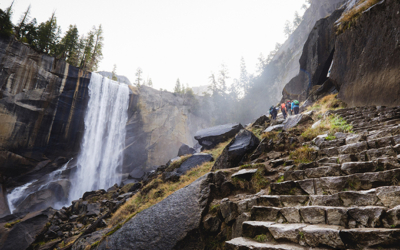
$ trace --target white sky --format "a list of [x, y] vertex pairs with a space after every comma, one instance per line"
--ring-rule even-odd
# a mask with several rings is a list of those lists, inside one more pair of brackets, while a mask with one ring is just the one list
[[[283, 33], [284, 24], [286, 20], [292, 21], [296, 10], [300, 10], [305, 1], [301, 0], [112, 0], [15, 0], [13, 22], [16, 23], [29, 4], [31, 4], [31, 18], [35, 17], [39, 23], [47, 20], [55, 9], [58, 23], [64, 33], [70, 24], [76, 24], [80, 34], [87, 33], [93, 25], [102, 24], [104, 32], [104, 45], [103, 54], [104, 58], [100, 64], [99, 70], [112, 71], [113, 64], [117, 64], [117, 74], [127, 76], [133, 83], [135, 76], [135, 72], [138, 67], [142, 68], [145, 78], [149, 77], [153, 80], [154, 87], [172, 90], [177, 78], [193, 87], [208, 84], [208, 78], [212, 72], [218, 73], [221, 63], [225, 63], [230, 73], [231, 79], [240, 77], [240, 57], [244, 57], [248, 71], [253, 74], [256, 69], [257, 59], [262, 51], [265, 57], [274, 49], [276, 42], [284, 43], [285, 37]], [[13, 0], [1, 0], [0, 8], [4, 9], [10, 5]]]

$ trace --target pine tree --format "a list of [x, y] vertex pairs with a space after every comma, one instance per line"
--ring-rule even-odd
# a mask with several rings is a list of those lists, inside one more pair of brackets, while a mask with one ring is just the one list
[[114, 81], [118, 81], [117, 73], [116, 72], [116, 67], [117, 69], [116, 64], [114, 64], [112, 72], [112, 78], [110, 78]]
[[80, 64], [80, 68], [82, 68], [84, 70], [89, 70], [89, 65], [91, 57], [92, 58], [94, 43], [94, 33], [91, 31], [89, 31], [84, 41], [84, 46], [82, 58]]
[[292, 33], [292, 28], [290, 22], [287, 20], [285, 23], [284, 29], [284, 33], [288, 38]]
[[153, 83], [151, 78], [150, 77], [147, 83], [147, 84], [149, 87], [153, 87]]
[[37, 49], [41, 52], [48, 54], [55, 55], [56, 53], [56, 47], [58, 43], [59, 36], [61, 32], [60, 28], [57, 25], [56, 17], [54, 11], [52, 15], [49, 20], [45, 22], [40, 24], [38, 28], [37, 47]]
[[302, 21], [302, 18], [297, 11], [296, 11], [294, 15], [293, 28], [294, 29], [295, 29], [299, 26]]
[[11, 21], [12, 11], [12, 7], [14, 3], [14, 0], [9, 7], [4, 11], [0, 9], [0, 36], [10, 37], [13, 33], [13, 25]]
[[79, 33], [77, 28], [76, 25], [72, 26], [73, 25], [70, 25], [68, 30], [65, 35], [62, 39], [60, 43], [60, 57], [65, 59], [69, 64], [74, 65], [78, 59], [77, 60], [78, 55], [79, 45]]
[[175, 85], [174, 89], [174, 93], [180, 94], [181, 92], [182, 94], [182, 89], [181, 84], [179, 78], [178, 78]]
[[228, 74], [228, 70], [225, 65], [226, 64], [221, 64], [221, 68], [219, 72], [218, 83], [218, 89], [224, 93], [226, 93], [227, 89], [227, 84], [226, 80], [230, 78]]
[[261, 52], [258, 58], [257, 69], [257, 73], [260, 74], [264, 71], [264, 69], [267, 64], [265, 59], [262, 53]]
[[136, 75], [135, 85], [139, 87], [140, 87], [140, 86], [142, 82], [142, 74], [143, 72], [141, 68], [139, 67], [138, 67], [135, 75]]
[[209, 78], [210, 85], [208, 86], [208, 90], [210, 90], [212, 95], [214, 95], [218, 93], [218, 85], [214, 74], [213, 72]]
[[93, 50], [91, 55], [89, 65], [88, 63], [88, 68], [90, 71], [94, 71], [97, 70], [98, 66], [98, 64], [101, 60], [103, 57], [102, 51], [103, 45], [103, 39], [104, 41], [102, 26], [101, 23], [97, 29], [94, 25], [92, 31], [94, 35], [94, 45]]
[[242, 89], [244, 93], [247, 93], [249, 88], [249, 82], [248, 73], [246, 67], [245, 62], [243, 57], [241, 57], [240, 70], [241, 70], [240, 75], [240, 79], [238, 83], [238, 87]]
[[28, 22], [30, 14], [31, 5], [29, 5], [27, 9], [21, 17], [19, 22], [18, 24], [15, 28], [15, 35], [17, 39], [21, 39], [23, 37], [21, 33], [21, 32]]

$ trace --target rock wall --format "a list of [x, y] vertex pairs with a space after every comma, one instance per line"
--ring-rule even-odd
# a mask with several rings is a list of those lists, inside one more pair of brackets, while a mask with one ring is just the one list
[[59, 60], [38, 53], [27, 46], [12, 39], [0, 38], [0, 117], [1, 121], [0, 126], [0, 175], [7, 177], [13, 177], [29, 172], [40, 161], [59, 156], [71, 157], [79, 151], [79, 147], [84, 127], [84, 115], [88, 95], [87, 88], [90, 81], [90, 73], [86, 73]]
[[180, 146], [184, 143], [190, 145], [196, 144], [193, 136], [197, 130], [207, 127], [209, 122], [204, 119], [197, 116], [193, 113], [194, 105], [192, 98], [182, 95], [178, 95], [164, 91], [159, 91], [142, 85], [139, 91], [136, 87], [131, 87], [135, 95], [131, 100], [131, 107], [130, 111], [132, 115], [128, 122], [126, 148], [124, 162], [124, 173], [136, 167], [145, 167], [149, 168], [164, 164], [170, 159], [176, 157]]
[[290, 80], [290, 81], [285, 87], [282, 92], [283, 97], [282, 101], [289, 99], [295, 99], [302, 101], [308, 97], [309, 91], [313, 86], [322, 85], [327, 79], [327, 74], [331, 65], [332, 60], [334, 53], [336, 36], [334, 28], [336, 20], [341, 17], [344, 9], [343, 8], [333, 12], [332, 14], [318, 21], [310, 33], [306, 42], [304, 45], [302, 54], [299, 62], [300, 64], [300, 69], [297, 76]]
[[261, 115], [266, 113], [268, 107], [278, 103], [282, 96], [282, 91], [287, 83], [299, 73], [300, 67], [299, 61], [302, 55], [304, 45], [317, 21], [329, 15], [342, 5], [347, 0], [312, 0], [309, 9], [305, 12], [303, 20], [299, 26], [288, 38], [278, 51], [269, 65], [265, 69], [263, 73], [259, 78], [258, 85], [261, 85], [257, 89], [260, 94], [257, 98], [257, 102], [253, 110], [253, 118], [259, 117]]
[[350, 106], [378, 105], [391, 106], [396, 106], [400, 105], [400, 31], [400, 5], [399, 1], [393, 0], [385, 0], [365, 12], [357, 19], [351, 23], [351, 27], [338, 36], [335, 46], [334, 63], [332, 69], [331, 79], [338, 89], [340, 89], [338, 97]]

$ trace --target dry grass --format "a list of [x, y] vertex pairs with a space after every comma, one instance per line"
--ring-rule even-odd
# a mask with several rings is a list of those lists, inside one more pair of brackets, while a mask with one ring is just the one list
[[340, 19], [339, 20], [340, 24], [337, 29], [338, 34], [342, 33], [347, 29], [349, 29], [357, 18], [362, 15], [363, 12], [380, 1], [381, 0], [361, 0], [359, 3], [350, 10], [344, 13]]
[[272, 132], [267, 132], [262, 134], [261, 139], [263, 139], [267, 138], [269, 140], [273, 139], [274, 141], [278, 139], [278, 135], [283, 131], [270, 131]]
[[317, 116], [320, 114], [322, 114], [329, 110], [334, 110], [346, 108], [347, 105], [343, 102], [338, 99], [337, 98], [337, 94], [330, 94], [332, 95], [328, 95], [315, 102], [313, 106], [307, 108], [307, 110], [311, 110], [315, 111], [315, 115]]
[[[188, 171], [185, 175], [181, 176], [179, 181], [174, 183], [168, 182], [164, 183], [160, 176], [156, 179], [146, 185], [142, 190], [146, 189], [146, 192], [139, 192], [137, 193], [116, 211], [110, 220], [109, 225], [110, 228], [119, 224], [123, 224], [129, 220], [134, 216], [144, 210], [160, 202], [176, 191], [192, 183], [205, 174], [210, 172], [213, 166], [214, 162], [208, 162]], [[226, 142], [219, 144], [215, 149], [203, 151], [206, 153], [212, 154], [215, 159], [221, 154], [223, 150], [230, 141], [226, 141]], [[152, 188], [145, 188], [147, 187], [154, 187]]]
[[302, 163], [310, 163], [314, 160], [312, 158], [312, 154], [314, 151], [315, 150], [307, 146], [303, 146], [290, 153], [290, 159], [295, 160], [293, 161], [297, 164]]

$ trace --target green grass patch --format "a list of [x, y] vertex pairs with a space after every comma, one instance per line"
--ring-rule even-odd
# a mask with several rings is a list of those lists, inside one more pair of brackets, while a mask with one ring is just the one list
[[298, 148], [290, 153], [290, 159], [294, 160], [295, 164], [304, 163], [311, 163], [313, 160], [313, 154], [315, 151], [315, 150], [307, 146], [303, 146], [299, 148]]
[[184, 155], [186, 156], [182, 156], [179, 160], [173, 162], [169, 165], [165, 171], [167, 172], [171, 172], [176, 169], [180, 167], [182, 163], [186, 161], [188, 158], [192, 156], [193, 155]]
[[254, 237], [254, 240], [258, 242], [263, 243], [268, 241], [268, 237], [264, 234], [260, 234], [262, 235], [258, 235]]
[[279, 179], [275, 182], [280, 183], [284, 181], [284, 176], [282, 174], [281, 178], [280, 176]]
[[8, 223], [7, 223], [3, 226], [6, 228], [11, 228], [16, 224], [20, 222], [20, 220], [18, 220]]
[[348, 133], [353, 133], [353, 126], [347, 123], [346, 120], [339, 116], [335, 115], [331, 115], [323, 120], [321, 120], [320, 124], [314, 128], [310, 127], [305, 130], [301, 135], [304, 139], [309, 141], [310, 140], [314, 139], [316, 136], [321, 135], [325, 133], [329, 133], [328, 134], [327, 140], [332, 140], [337, 138], [333, 135], [337, 132]]

